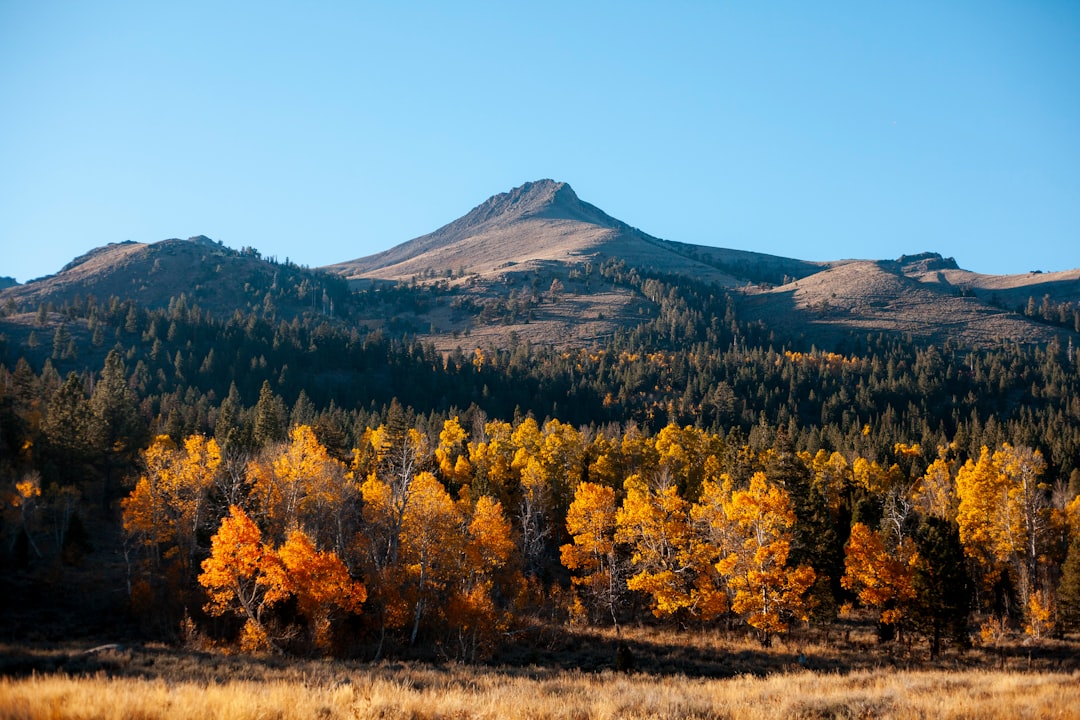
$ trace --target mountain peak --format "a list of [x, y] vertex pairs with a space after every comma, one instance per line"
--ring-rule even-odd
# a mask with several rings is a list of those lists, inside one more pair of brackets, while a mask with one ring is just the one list
[[548, 179], [543, 179], [526, 183], [509, 191], [495, 195], [479, 205], [458, 221], [470, 226], [523, 219], [529, 217], [565, 217], [569, 219], [577, 219], [583, 204], [568, 183]]

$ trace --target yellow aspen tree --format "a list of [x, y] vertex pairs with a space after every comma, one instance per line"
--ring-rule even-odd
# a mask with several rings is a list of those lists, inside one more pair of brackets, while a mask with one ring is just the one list
[[454, 628], [461, 657], [474, 661], [479, 654], [489, 652], [496, 647], [499, 636], [510, 628], [510, 613], [500, 608], [496, 602], [496, 592], [503, 597], [514, 596], [522, 580], [520, 574], [509, 574], [504, 571], [510, 563], [516, 548], [511, 536], [511, 528], [500, 502], [488, 496], [481, 496], [470, 510], [465, 536], [464, 562], [459, 577], [458, 585], [448, 601], [446, 611], [451, 624]]
[[626, 495], [616, 514], [615, 542], [629, 546], [631, 571], [636, 570], [626, 581], [629, 590], [645, 593], [651, 600], [653, 614], [657, 617], [671, 616], [684, 609], [695, 615], [694, 570], [692, 559], [692, 539], [689, 514], [690, 505], [678, 495], [678, 490], [665, 473], [659, 478], [658, 487], [652, 487], [637, 475], [632, 475], [624, 484]]
[[595, 609], [607, 611], [616, 625], [618, 624], [618, 610], [625, 581], [616, 553], [614, 538], [616, 523], [615, 489], [589, 482], [579, 483], [566, 517], [566, 528], [573, 542], [561, 546], [560, 554], [563, 565], [575, 573], [572, 579], [573, 584], [582, 590]]
[[799, 457], [812, 471], [811, 487], [822, 498], [830, 514], [834, 518], [838, 515], [845, 497], [850, 489], [853, 479], [852, 469], [846, 458], [839, 452], [830, 453], [820, 448], [815, 455], [811, 456], [807, 453], [799, 453]]
[[570, 496], [582, 475], [584, 450], [581, 434], [571, 425], [552, 419], [544, 424], [541, 441], [537, 453], [549, 481], [554, 507], [559, 510], [567, 508], [571, 500]]
[[457, 488], [470, 484], [472, 479], [472, 469], [468, 459], [467, 433], [460, 424], [458, 416], [445, 420], [439, 436], [439, 442], [435, 450], [435, 457], [441, 479], [448, 487]]
[[468, 459], [473, 475], [473, 490], [479, 494], [489, 494], [499, 499], [507, 507], [511, 508], [518, 470], [514, 465], [516, 447], [512, 441], [513, 429], [511, 424], [504, 421], [490, 421], [484, 424], [482, 437], [473, 439], [468, 445]]
[[264, 451], [270, 453], [269, 460], [253, 463], [248, 473], [253, 479], [252, 496], [256, 501], [262, 515], [275, 535], [283, 537], [290, 528], [302, 527], [321, 540], [331, 539], [340, 546], [344, 544], [336, 525], [342, 521], [338, 513], [350, 491], [346, 479], [346, 469], [343, 463], [332, 457], [318, 440], [311, 426], [301, 425], [289, 430], [289, 442], [283, 446], [273, 446]]
[[731, 491], [730, 481], [722, 487], [719, 503], [723, 513], [714, 515], [711, 520], [728, 525], [719, 533], [727, 539], [715, 567], [728, 584], [732, 610], [758, 631], [762, 644], [768, 645], [775, 634], [786, 632], [790, 618], [807, 620], [809, 611], [806, 595], [815, 580], [815, 573], [810, 566], [789, 567], [788, 561], [796, 518], [789, 496], [783, 489], [768, 482], [763, 472], [752, 475], [748, 489]]
[[588, 466], [588, 476], [591, 481], [608, 486], [615, 487], [622, 478], [627, 477], [618, 444], [604, 432], [598, 432], [593, 438], [588, 447], [587, 456], [592, 459]]
[[928, 467], [917, 483], [913, 492], [913, 497], [916, 509], [925, 515], [951, 521], [955, 519], [957, 507], [956, 490], [948, 458], [948, 446], [939, 448], [938, 456]]
[[916, 597], [913, 583], [914, 569], [911, 562], [915, 554], [909, 543], [890, 551], [881, 536], [862, 523], [856, 523], [852, 526], [850, 538], [845, 546], [845, 575], [840, 579], [843, 587], [856, 593], [859, 600], [864, 606], [879, 609], [879, 622], [885, 625], [896, 625], [904, 615], [904, 606]]
[[965, 553], [977, 562], [983, 571], [984, 585], [990, 588], [1004, 572], [1011, 571], [1022, 601], [1026, 605], [1037, 584], [1039, 559], [1049, 526], [1049, 502], [1047, 485], [1039, 480], [1045, 468], [1045, 461], [1037, 450], [1004, 444], [994, 453], [984, 446], [977, 462], [970, 460], [957, 472], [956, 485], [958, 499], [957, 520]]
[[437, 605], [436, 599], [459, 570], [459, 560], [462, 550], [461, 519], [458, 508], [444, 487], [431, 472], [424, 471], [417, 475], [411, 486], [411, 496], [403, 514], [401, 529], [401, 557], [406, 585], [403, 595], [411, 602], [413, 623], [409, 643], [415, 644], [424, 615], [430, 605]]
[[[518, 518], [521, 535], [521, 551], [526, 571], [533, 575], [538, 575], [543, 569], [546, 549], [553, 529], [551, 488], [548, 476], [540, 460], [535, 457], [528, 457], [520, 473], [520, 492], [518, 508]], [[525, 451], [519, 450], [519, 454]]]
[[198, 532], [208, 518], [208, 498], [223, 458], [215, 440], [197, 434], [185, 438], [182, 450], [165, 434], [156, 438], [142, 454], [145, 469], [131, 494], [121, 502], [124, 531], [147, 548], [156, 563], [163, 546], [166, 559], [177, 559], [181, 563], [183, 574], [187, 575], [198, 551]]

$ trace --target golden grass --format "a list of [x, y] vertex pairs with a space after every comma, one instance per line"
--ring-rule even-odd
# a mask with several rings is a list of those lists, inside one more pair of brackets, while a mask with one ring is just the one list
[[201, 682], [135, 678], [44, 676], [0, 680], [0, 718], [41, 719], [217, 718], [298, 720], [302, 718], [503, 719], [508, 720], [642, 718], [953, 718], [1029, 718], [1080, 717], [1080, 673], [1024, 673], [989, 671], [860, 671], [845, 675], [799, 671], [762, 678], [746, 676], [722, 680], [545, 670], [498, 670], [470, 667], [395, 664], [350, 668], [347, 673], [323, 672], [305, 678], [250, 681]]

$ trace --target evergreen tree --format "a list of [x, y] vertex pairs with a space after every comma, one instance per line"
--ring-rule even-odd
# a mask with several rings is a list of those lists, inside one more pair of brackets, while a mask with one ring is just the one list
[[285, 441], [287, 432], [287, 421], [283, 400], [273, 393], [269, 381], [264, 381], [260, 391], [259, 399], [255, 407], [254, 428], [254, 441], [257, 447], [263, 447], [270, 444]]
[[1062, 574], [1058, 590], [1058, 611], [1062, 629], [1067, 632], [1073, 632], [1080, 631], [1080, 536], [1077, 536], [1070, 544], [1065, 562], [1062, 568]]
[[940, 652], [942, 641], [948, 638], [963, 644], [967, 640], [967, 621], [972, 599], [972, 587], [967, 573], [963, 548], [960, 541], [959, 530], [955, 523], [936, 517], [928, 517], [915, 535], [919, 558], [913, 579], [916, 595], [912, 616], [916, 627], [931, 639], [931, 658], [936, 658]]
[[80, 377], [73, 372], [69, 374], [60, 388], [52, 395], [42, 427], [48, 449], [48, 468], [50, 476], [62, 483], [69, 484], [85, 479], [94, 455], [94, 427], [95, 417]]
[[90, 400], [90, 405], [94, 419], [93, 427], [95, 444], [102, 459], [104, 483], [102, 501], [106, 510], [115, 497], [117, 481], [125, 469], [131, 465], [147, 434], [147, 428], [138, 414], [134, 394], [128, 386], [124, 361], [119, 352], [113, 350], [108, 354], [101, 374]]
[[243, 443], [243, 431], [241, 421], [241, 417], [243, 410], [240, 394], [235, 382], [231, 382], [227, 396], [220, 405], [214, 426], [214, 436], [222, 450], [234, 449]]

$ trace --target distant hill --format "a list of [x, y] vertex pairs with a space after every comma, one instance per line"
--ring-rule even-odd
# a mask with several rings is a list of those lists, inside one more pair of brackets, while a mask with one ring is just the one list
[[167, 307], [172, 299], [184, 295], [188, 303], [216, 315], [227, 316], [236, 311], [261, 311], [271, 307], [276, 315], [292, 318], [307, 312], [321, 312], [322, 292], [329, 287], [342, 289], [335, 276], [263, 258], [257, 250], [250, 248], [237, 251], [201, 235], [186, 240], [171, 239], [153, 243], [120, 242], [93, 249], [68, 263], [58, 273], [0, 291], [0, 297], [30, 309], [44, 303], [59, 303], [92, 296], [102, 302], [114, 297], [123, 300], [133, 300], [148, 307]]

